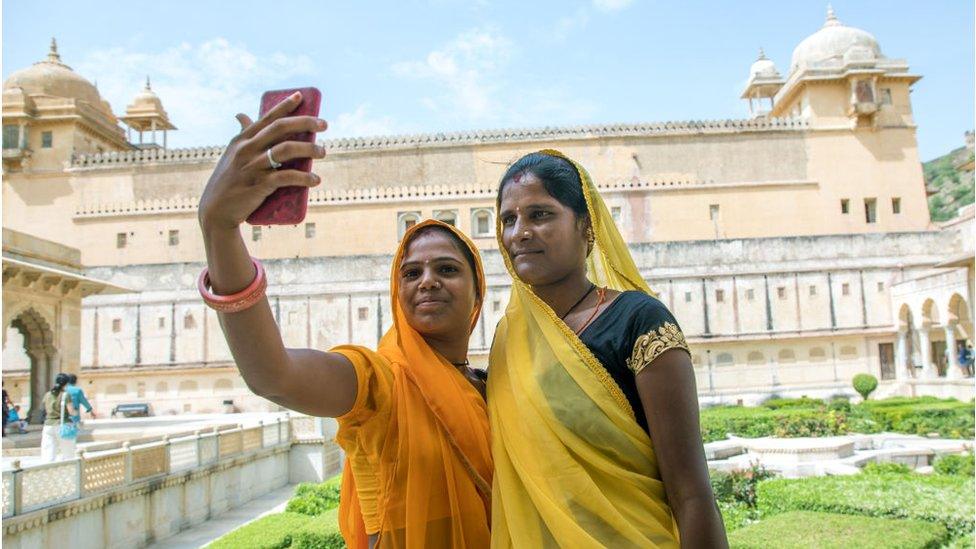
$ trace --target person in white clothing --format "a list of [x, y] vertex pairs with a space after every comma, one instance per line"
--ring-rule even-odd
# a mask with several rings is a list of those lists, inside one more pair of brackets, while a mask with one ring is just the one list
[[76, 444], [75, 436], [62, 436], [70, 435], [74, 424], [72, 416], [77, 415], [77, 409], [68, 397], [65, 388], [69, 380], [68, 374], [61, 373], [56, 376], [54, 387], [45, 394], [43, 402], [46, 415], [42, 431], [41, 448], [41, 456], [43, 461], [48, 462], [67, 459], [74, 457]]

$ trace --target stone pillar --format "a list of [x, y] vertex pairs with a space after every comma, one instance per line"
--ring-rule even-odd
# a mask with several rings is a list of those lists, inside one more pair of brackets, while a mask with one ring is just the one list
[[919, 331], [919, 349], [922, 367], [922, 373], [921, 377], [925, 379], [933, 379], [937, 377], [937, 373], [933, 364], [931, 354], [932, 354], [929, 330], [929, 326], [923, 326]]
[[949, 379], [960, 379], [964, 377], [958, 361], [956, 334], [955, 331], [957, 325], [953, 322], [946, 325], [945, 330], [945, 335], [946, 347], [948, 356], [946, 377]]
[[909, 368], [911, 363], [910, 358], [907, 354], [907, 342], [909, 333], [906, 329], [898, 332], [895, 350], [894, 364], [896, 376], [896, 380], [901, 381], [908, 380], [911, 376]]

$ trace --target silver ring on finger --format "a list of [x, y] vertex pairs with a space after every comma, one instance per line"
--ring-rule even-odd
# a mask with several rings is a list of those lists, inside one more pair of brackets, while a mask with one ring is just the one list
[[271, 149], [270, 148], [266, 150], [266, 155], [271, 169], [276, 170], [282, 167], [283, 164], [274, 160]]

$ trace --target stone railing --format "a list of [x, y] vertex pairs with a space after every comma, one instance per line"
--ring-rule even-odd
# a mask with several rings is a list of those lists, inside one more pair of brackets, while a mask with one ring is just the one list
[[[125, 487], [134, 484], [253, 453], [264, 449], [292, 444], [291, 421], [296, 421], [307, 431], [313, 431], [317, 418], [299, 417], [292, 419], [283, 417], [271, 422], [260, 421], [255, 425], [225, 425], [191, 433], [163, 436], [159, 440], [134, 444], [128, 442], [94, 445], [78, 452], [74, 459], [20, 467], [20, 460], [14, 460], [12, 469], [2, 471], [2, 517], [6, 518]], [[314, 431], [301, 436], [315, 436]]]

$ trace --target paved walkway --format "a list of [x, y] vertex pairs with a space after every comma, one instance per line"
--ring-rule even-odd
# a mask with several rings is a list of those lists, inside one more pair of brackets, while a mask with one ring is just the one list
[[212, 519], [176, 535], [149, 546], [154, 549], [182, 549], [199, 548], [213, 541], [227, 533], [241, 526], [266, 515], [283, 511], [288, 501], [293, 495], [296, 485], [290, 484], [259, 497], [239, 507], [231, 509]]

